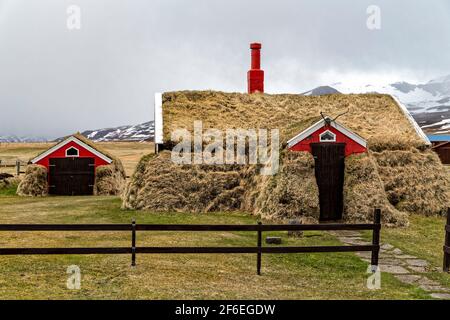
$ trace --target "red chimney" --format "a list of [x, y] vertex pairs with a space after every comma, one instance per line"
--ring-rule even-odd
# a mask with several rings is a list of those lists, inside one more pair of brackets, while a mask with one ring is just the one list
[[260, 69], [260, 60], [261, 60], [260, 56], [261, 44], [259, 43], [250, 43], [251, 55], [251, 68], [248, 72], [247, 76], [248, 84], [248, 93], [252, 93], [259, 92], [264, 93], [264, 71]]

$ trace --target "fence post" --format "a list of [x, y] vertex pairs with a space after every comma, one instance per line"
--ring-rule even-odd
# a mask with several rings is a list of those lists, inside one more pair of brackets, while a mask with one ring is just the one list
[[443, 268], [444, 272], [449, 272], [450, 270], [450, 208], [448, 208], [447, 213], [447, 220], [445, 230], [445, 234], [444, 253], [444, 259]]
[[258, 250], [257, 257], [257, 275], [261, 275], [261, 264], [262, 246], [262, 232], [261, 228], [262, 222], [258, 222], [258, 226], [257, 243]]
[[136, 266], [136, 222], [134, 218], [132, 220], [132, 249], [132, 261], [131, 265], [132, 267]]
[[20, 176], [20, 160], [16, 160], [16, 168], [17, 176]]
[[[377, 208], [374, 211], [374, 222], [373, 220], [374, 226], [372, 244], [372, 245], [376, 247], [372, 250], [371, 261], [371, 265], [374, 266], [378, 266], [379, 255], [380, 247], [380, 240], [381, 218], [381, 209]], [[374, 273], [377, 270], [373, 270]]]

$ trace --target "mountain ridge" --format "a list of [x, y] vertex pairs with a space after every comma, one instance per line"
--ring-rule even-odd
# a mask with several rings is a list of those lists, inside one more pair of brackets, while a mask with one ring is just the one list
[[[122, 141], [134, 141], [139, 142], [148, 141], [152, 141], [154, 137], [154, 121], [150, 121], [135, 125], [124, 125], [122, 126], [105, 128], [93, 130], [86, 130], [80, 133], [87, 138], [95, 142]], [[42, 137], [8, 135], [0, 136], [0, 143], [25, 143], [48, 142], [62, 141], [65, 137], [60, 137], [55, 139], [51, 139]]]
[[[389, 94], [397, 97], [403, 103], [419, 125], [427, 134], [450, 134], [450, 75], [431, 80], [425, 83], [420, 83], [416, 84], [403, 81], [378, 86], [369, 84], [362, 86], [348, 86], [340, 82], [325, 87], [334, 89], [344, 94], [359, 93], [376, 93]], [[325, 86], [320, 86], [305, 93], [311, 93], [315, 90]], [[309, 96], [314, 94], [305, 94]]]

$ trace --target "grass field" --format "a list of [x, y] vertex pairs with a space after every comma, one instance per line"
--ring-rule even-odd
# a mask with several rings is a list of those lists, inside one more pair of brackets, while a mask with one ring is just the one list
[[[256, 276], [256, 255], [137, 255], [137, 267], [130, 268], [130, 255], [44, 256], [0, 256], [0, 299], [219, 299], [430, 299], [429, 295], [417, 287], [403, 284], [389, 274], [382, 273], [382, 289], [373, 291], [366, 288], [367, 264], [351, 253], [309, 254], [263, 255], [262, 276]], [[15, 186], [0, 191], [0, 223], [128, 223], [135, 217], [138, 223], [186, 223], [233, 224], [256, 223], [257, 217], [236, 213], [192, 214], [158, 214], [146, 211], [121, 211], [121, 199], [114, 197], [64, 197], [22, 198], [15, 195]], [[411, 218], [411, 226], [406, 229], [382, 229], [382, 239], [411, 254], [426, 260], [436, 268], [441, 267], [444, 218], [439, 218], [415, 216]], [[126, 232], [67, 232], [63, 233], [41, 232], [4, 232], [0, 238], [0, 247], [63, 247], [92, 246], [130, 246], [130, 234]], [[235, 232], [203, 233], [140, 232], [137, 237], [138, 245], [161, 246], [255, 246], [256, 235], [252, 233]], [[121, 158], [130, 176], [142, 154], [153, 152], [153, 144], [127, 143], [103, 143], [102, 147]], [[49, 146], [38, 144], [1, 144], [0, 149], [0, 158], [22, 159], [27, 160]], [[287, 238], [286, 233], [270, 233], [265, 235], [280, 235], [286, 245], [333, 245], [339, 242], [329, 233], [310, 232], [300, 239]], [[66, 286], [68, 275], [66, 271], [69, 265], [77, 265], [81, 268], [82, 280], [80, 290], [69, 290]], [[450, 287], [450, 276], [432, 270], [428, 276]]]
[[[337, 254], [315, 254], [263, 255], [262, 264], [262, 276], [257, 276], [255, 268], [256, 260], [255, 255], [137, 255], [137, 267], [130, 268], [130, 255], [46, 256], [0, 256], [0, 298], [5, 299], [183, 299], [400, 299], [430, 298], [423, 291], [412, 286], [403, 285], [389, 274], [382, 274], [382, 289], [374, 291], [366, 288], [367, 275], [367, 265], [351, 253]], [[120, 199], [112, 197], [72, 197], [23, 198], [4, 194], [0, 196], [0, 223], [129, 223], [133, 216], [140, 223], [228, 223], [232, 224], [255, 223], [257, 218], [242, 214], [221, 213], [201, 215], [175, 213], [171, 214], [157, 214], [149, 212], [120, 211]], [[113, 246], [130, 246], [130, 234], [118, 232], [95, 233], [91, 232], [67, 232], [63, 234], [47, 232], [18, 232], [3, 234], [0, 240], [0, 247]], [[138, 245], [163, 246], [215, 246], [255, 246], [256, 234], [237, 232], [205, 233], [165, 233], [161, 232], [141, 233], [137, 237]], [[325, 245], [338, 244], [335, 238], [327, 233], [309, 232], [302, 239], [287, 238], [286, 233], [270, 233], [282, 236], [286, 245]], [[81, 269], [82, 281], [80, 290], [70, 290], [66, 288], [67, 277], [66, 270], [69, 265], [78, 265]]]

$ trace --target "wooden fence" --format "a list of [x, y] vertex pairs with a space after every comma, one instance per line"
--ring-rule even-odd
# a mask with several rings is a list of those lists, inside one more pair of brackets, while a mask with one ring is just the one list
[[26, 172], [22, 171], [21, 172], [21, 168], [27, 165], [27, 163], [19, 160], [11, 161], [7, 161], [0, 159], [0, 168], [14, 168], [16, 169], [15, 172], [17, 176]]
[[[134, 220], [129, 224], [0, 224], [0, 231], [122, 231], [131, 231], [131, 246], [125, 247], [57, 248], [0, 248], [0, 255], [44, 255], [67, 254], [131, 254], [131, 265], [136, 266], [136, 254], [218, 254], [256, 254], [257, 260], [257, 274], [261, 275], [261, 257], [263, 253], [275, 254], [292, 253], [317, 253], [340, 252], [360, 252], [367, 251], [372, 253], [371, 258], [371, 265], [377, 267], [380, 247], [381, 209], [375, 209], [373, 224], [300, 224], [278, 225], [265, 225], [261, 223], [254, 225], [202, 225], [158, 224], [136, 224]], [[257, 242], [255, 247], [136, 247], [136, 235], [137, 231], [177, 231], [208, 232], [231, 231], [229, 232], [248, 231], [257, 233]], [[299, 246], [267, 247], [262, 246], [262, 233], [270, 231], [343, 231], [346, 230], [373, 230], [372, 245], [326, 246]]]
[[443, 271], [448, 272], [450, 271], [450, 207], [447, 211], [447, 220], [445, 228], [445, 241], [443, 249], [444, 253]]

